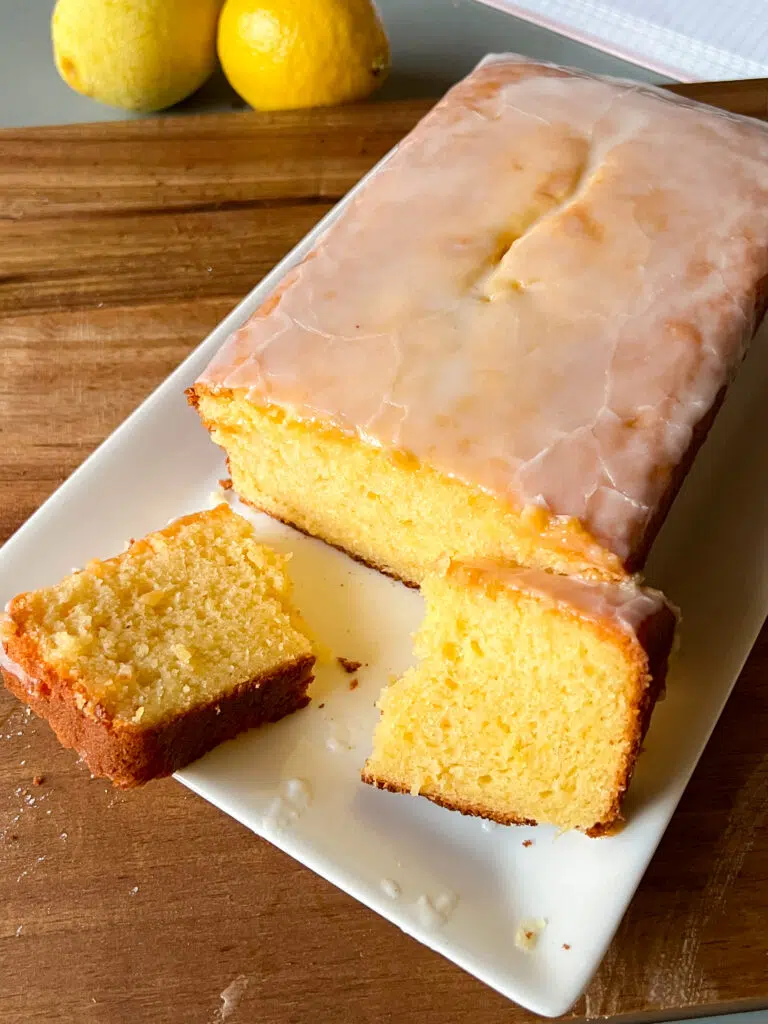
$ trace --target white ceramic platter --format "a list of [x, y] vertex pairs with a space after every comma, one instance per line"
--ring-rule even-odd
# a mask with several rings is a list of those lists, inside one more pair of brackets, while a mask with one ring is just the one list
[[[757, 343], [657, 543], [648, 575], [684, 609], [683, 639], [663, 703], [657, 709], [627, 806], [628, 826], [615, 837], [593, 841], [577, 833], [558, 836], [552, 828], [499, 828], [443, 810], [424, 800], [378, 792], [358, 782], [377, 714], [373, 706], [380, 689], [411, 662], [410, 635], [421, 619], [420, 595], [277, 523], [244, 510], [264, 538], [291, 552], [297, 602], [316, 635], [337, 655], [366, 662], [355, 690], [333, 659], [319, 666], [312, 706], [287, 720], [224, 745], [179, 775], [180, 781], [422, 942], [529, 1009], [549, 1017], [567, 1012], [593, 975], [650, 860], [762, 624], [768, 605], [768, 362], [765, 338]], [[261, 303], [285, 271], [307, 251], [323, 228], [322, 223], [274, 270], [152, 396], [73, 475], [0, 551], [0, 600], [58, 579], [74, 565], [119, 552], [126, 538], [163, 526], [169, 518], [206, 507], [225, 466], [183, 394], [230, 331]], [[526, 953], [514, 944], [519, 925], [530, 918], [548, 922], [534, 950]], [[408, 964], [392, 964], [392, 984]]]

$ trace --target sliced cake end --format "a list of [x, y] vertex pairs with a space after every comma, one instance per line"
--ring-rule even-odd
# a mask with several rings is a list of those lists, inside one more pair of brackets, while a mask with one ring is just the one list
[[276, 720], [305, 705], [315, 656], [292, 607], [285, 557], [256, 541], [251, 525], [224, 504], [215, 509], [182, 518], [134, 543], [119, 557], [91, 563], [54, 586], [19, 595], [10, 602], [2, 627], [2, 673], [6, 686], [52, 726], [62, 744], [78, 751], [93, 772], [127, 788], [174, 772], [245, 729]]
[[503, 568], [491, 563], [453, 564], [446, 574], [427, 577], [422, 588], [427, 604], [426, 618], [416, 640], [421, 662], [385, 690], [380, 700], [381, 718], [375, 733], [373, 751], [363, 770], [363, 780], [377, 787], [424, 796], [447, 807], [504, 823], [551, 823], [565, 829], [576, 828], [597, 836], [616, 823], [655, 701], [663, 685], [676, 622], [675, 614], [660, 593], [634, 585], [583, 581], [532, 570]]
[[492, 496], [481, 488], [444, 474], [405, 450], [384, 448], [316, 420], [296, 418], [276, 405], [257, 404], [241, 390], [212, 388], [200, 383], [186, 393], [216, 442], [225, 450], [234, 488], [243, 501], [342, 550], [357, 559], [414, 586], [445, 556], [499, 559], [568, 574], [575, 573], [616, 580], [626, 576], [619, 559], [599, 545], [576, 518], [550, 514], [539, 504], [521, 506]]

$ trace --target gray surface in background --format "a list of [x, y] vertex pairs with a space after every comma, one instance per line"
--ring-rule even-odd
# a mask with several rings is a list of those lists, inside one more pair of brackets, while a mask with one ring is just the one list
[[[382, 98], [438, 95], [469, 70], [487, 52], [509, 50], [554, 62], [568, 64], [600, 72], [652, 81], [664, 81], [660, 76], [470, 0], [378, 0], [391, 39], [393, 55], [393, 72], [378, 95]], [[73, 92], [59, 77], [51, 56], [50, 19], [55, 0], [0, 0], [0, 127], [106, 121], [138, 116], [98, 104]], [[242, 105], [220, 74], [173, 112], [236, 109]]]
[[[389, 98], [437, 95], [470, 70], [485, 53], [509, 50], [540, 59], [583, 68], [587, 70], [653, 82], [666, 81], [661, 76], [469, 0], [377, 0], [392, 42], [393, 72], [378, 97]], [[71, 91], [60, 79], [52, 62], [49, 21], [55, 0], [0, 0], [0, 127], [28, 126], [116, 120], [138, 116], [98, 104]], [[170, 112], [239, 109], [243, 105], [219, 74], [194, 96]], [[710, 1018], [697, 1024], [768, 1024], [768, 1009], [749, 1013]]]

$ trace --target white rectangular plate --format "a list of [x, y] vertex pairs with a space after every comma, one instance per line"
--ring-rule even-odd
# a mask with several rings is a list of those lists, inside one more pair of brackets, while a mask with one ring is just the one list
[[[421, 596], [318, 543], [233, 503], [253, 521], [262, 537], [291, 552], [297, 602], [317, 637], [335, 654], [365, 662], [355, 691], [333, 659], [319, 665], [312, 706], [290, 718], [225, 745], [178, 775], [183, 783], [398, 926], [525, 1007], [549, 1017], [567, 1012], [593, 975], [650, 860], [762, 624], [768, 600], [768, 351], [759, 339], [657, 543], [648, 576], [683, 607], [682, 645], [669, 680], [667, 699], [658, 707], [627, 805], [628, 825], [615, 837], [596, 841], [574, 833], [558, 836], [552, 828], [499, 828], [437, 808], [424, 800], [378, 792], [358, 782], [377, 715], [373, 705], [382, 687], [411, 662], [410, 637], [422, 614]], [[90, 558], [114, 555], [128, 538], [162, 526], [170, 518], [207, 506], [225, 467], [220, 452], [211, 442], [182, 394], [231, 331], [263, 301], [285, 271], [307, 251], [323, 228], [322, 223], [278, 266], [147, 401], [71, 477], [0, 551], [0, 599], [52, 582]], [[521, 922], [532, 917], [548, 922], [534, 951], [522, 952], [513, 940]], [[392, 964], [393, 983], [407, 964]]]

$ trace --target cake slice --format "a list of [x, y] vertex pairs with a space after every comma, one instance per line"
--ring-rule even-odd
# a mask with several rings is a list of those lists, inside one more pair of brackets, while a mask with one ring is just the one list
[[441, 557], [490, 558], [564, 573], [618, 580], [639, 568], [705, 435], [764, 310], [768, 272], [768, 132], [764, 125], [673, 96], [653, 87], [587, 75], [505, 54], [485, 63], [449, 92], [368, 180], [300, 263], [244, 325], [230, 337], [189, 393], [213, 439], [226, 451], [234, 488], [245, 501], [410, 583], [417, 583]]
[[653, 707], [663, 684], [677, 617], [659, 592], [626, 583], [587, 582], [533, 570], [502, 568], [491, 563], [453, 564], [445, 575], [431, 575], [422, 584], [428, 610], [415, 644], [422, 661], [384, 691], [379, 702], [381, 717], [374, 736], [373, 751], [363, 770], [363, 780], [377, 787], [425, 797], [448, 808], [505, 823], [549, 823], [599, 836], [615, 824]]
[[105, 561], [93, 561], [56, 585], [14, 597], [2, 625], [2, 675], [7, 688], [50, 723], [62, 745], [74, 748], [96, 774], [126, 788], [176, 771], [241, 731], [278, 719], [306, 705], [314, 656], [291, 604], [285, 557], [256, 542], [251, 524], [223, 504], [213, 510], [188, 516], [131, 544], [125, 553]]

